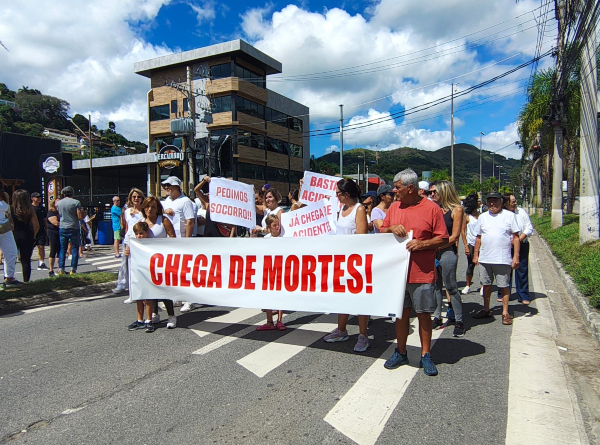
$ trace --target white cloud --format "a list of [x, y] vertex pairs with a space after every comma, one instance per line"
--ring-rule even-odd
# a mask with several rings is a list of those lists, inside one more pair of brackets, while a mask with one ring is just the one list
[[[80, 113], [86, 115], [91, 112], [93, 120], [115, 121], [119, 130], [130, 139], [147, 141], [147, 124], [146, 95], [150, 87], [149, 80], [134, 73], [133, 63], [173, 52], [170, 48], [148, 44], [139, 36], [134, 27], [150, 23], [156, 16], [162, 6], [168, 4], [171, 0], [111, 0], [80, 2], [76, 0], [57, 0], [47, 7], [41, 7], [37, 0], [24, 0], [17, 3], [0, 7], [0, 35], [10, 51], [0, 55], [2, 68], [2, 81], [15, 91], [23, 85], [41, 90], [45, 94], [57, 96], [71, 103], [71, 114]], [[105, 129], [106, 125], [99, 121], [98, 127]]]
[[408, 128], [408, 129], [397, 132], [398, 142], [399, 146], [403, 146], [412, 147], [428, 151], [434, 151], [450, 144], [450, 131], [434, 131], [427, 129]]
[[325, 153], [328, 154], [334, 152], [339, 152], [339, 147], [336, 145], [331, 145], [325, 149]]
[[206, 22], [210, 21], [214, 19], [216, 15], [214, 1], [206, 1], [199, 4], [192, 2], [189, 4], [192, 9], [196, 14], [198, 25], [200, 25]]
[[[491, 132], [482, 137], [482, 149], [485, 150], [494, 152], [498, 151], [498, 154], [508, 158], [520, 159], [522, 155], [522, 150], [516, 145], [514, 143], [520, 140], [517, 129], [517, 123], [511, 123], [502, 130]], [[472, 141], [474, 145], [479, 146], [479, 137], [475, 137]]]

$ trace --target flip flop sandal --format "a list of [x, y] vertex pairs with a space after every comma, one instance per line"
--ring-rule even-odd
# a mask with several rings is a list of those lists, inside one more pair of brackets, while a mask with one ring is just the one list
[[491, 318], [491, 311], [487, 311], [483, 309], [482, 309], [476, 313], [473, 317], [474, 319], [478, 319]]
[[275, 326], [279, 331], [283, 331], [287, 329], [287, 328], [282, 322], [278, 321]]
[[264, 331], [271, 330], [275, 330], [277, 329], [275, 325], [270, 324], [266, 323], [266, 324], [260, 326], [255, 329], [258, 331]]

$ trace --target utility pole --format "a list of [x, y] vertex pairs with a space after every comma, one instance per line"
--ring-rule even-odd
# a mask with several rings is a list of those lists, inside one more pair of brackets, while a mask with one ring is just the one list
[[[198, 182], [198, 178], [196, 178], [196, 169], [195, 167], [196, 163], [195, 138], [196, 134], [195, 115], [195, 105], [192, 94], [188, 94], [190, 95], [182, 100], [188, 100], [188, 105], [189, 115], [194, 116], [192, 120], [192, 131], [189, 138], [189, 147], [191, 156], [187, 159], [188, 167], [188, 174], [189, 182], [191, 183], [189, 195], [192, 196], [191, 190], [193, 190], [194, 185]], [[193, 78], [191, 65], [187, 65], [186, 67], [187, 87], [188, 91], [192, 93], [192, 82]]]
[[483, 202], [482, 177], [482, 136], [486, 134], [484, 132], [480, 132], [480, 164], [479, 168], [480, 172], [480, 187], [481, 199]]
[[368, 175], [365, 176], [366, 172], [367, 172], [366, 163], [366, 152], [367, 151], [363, 150], [363, 173], [364, 185], [364, 189], [365, 193], [368, 192]]
[[453, 103], [454, 91], [454, 83], [452, 83], [451, 86], [451, 142], [451, 180], [453, 184], [455, 179], [454, 170], [454, 107]]
[[583, 45], [581, 59], [581, 96], [580, 129], [580, 212], [579, 235], [580, 243], [600, 239], [600, 198], [599, 194], [600, 184], [600, 172], [598, 130], [597, 70], [596, 61], [596, 22], [592, 19], [588, 25], [591, 29], [586, 40]]
[[554, 146], [552, 162], [552, 200], [551, 227], [554, 229], [563, 225], [562, 187], [563, 171], [562, 159], [563, 143], [563, 130], [564, 126], [563, 121], [564, 112], [563, 99], [564, 92], [562, 88], [563, 81], [562, 78], [566, 73], [562, 73], [562, 69], [564, 52], [564, 37], [566, 29], [565, 14], [566, 4], [565, 0], [559, 0], [556, 12], [558, 23], [557, 52], [556, 72], [559, 98], [554, 111], [552, 126], [554, 127]]
[[340, 177], [344, 178], [343, 177], [343, 125], [343, 104], [339, 104], [340, 110]]
[[89, 175], [90, 197], [90, 206], [94, 207], [93, 206], [93, 181], [92, 158], [93, 144], [91, 132], [91, 115], [88, 115], [88, 122], [89, 126], [88, 130], [89, 148]]

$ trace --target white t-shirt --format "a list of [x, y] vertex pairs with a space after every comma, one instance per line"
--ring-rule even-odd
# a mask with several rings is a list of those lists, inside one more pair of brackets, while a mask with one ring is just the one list
[[336, 234], [338, 235], [357, 234], [356, 218], [356, 214], [359, 204], [355, 204], [350, 213], [346, 216], [342, 216], [342, 210], [338, 213], [337, 226], [337, 230]]
[[481, 245], [479, 255], [479, 262], [486, 264], [497, 264], [512, 265], [512, 259], [511, 249], [512, 239], [512, 234], [519, 234], [519, 227], [514, 213], [507, 210], [503, 210], [496, 214], [484, 213], [479, 216], [473, 228], [473, 233], [477, 236], [481, 235]]
[[143, 220], [143, 215], [141, 211], [136, 213], [132, 215], [133, 208], [129, 208], [125, 210], [124, 217], [127, 224], [127, 231], [125, 235], [123, 243], [126, 245], [129, 243], [129, 238], [135, 238], [135, 235], [133, 231], [133, 226], [139, 221]]
[[174, 200], [168, 197], [162, 202], [163, 210], [173, 209], [174, 213], [174, 216], [166, 215], [172, 223], [177, 238], [185, 237], [186, 231], [186, 220], [195, 219], [195, 214], [193, 204], [193, 202], [186, 196], [182, 194]]

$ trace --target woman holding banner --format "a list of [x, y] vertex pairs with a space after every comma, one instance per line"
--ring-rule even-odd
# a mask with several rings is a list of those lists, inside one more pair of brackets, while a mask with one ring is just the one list
[[264, 199], [265, 205], [256, 205], [256, 210], [257, 214], [262, 214], [263, 216], [261, 227], [257, 225], [255, 230], [261, 232], [266, 233], [267, 229], [266, 220], [269, 215], [272, 214], [276, 215], [279, 221], [281, 218], [281, 214], [285, 211], [279, 205], [282, 199], [281, 194], [274, 187], [270, 187], [269, 189], [265, 191]]
[[[144, 221], [148, 225], [150, 238], [176, 238], [176, 234], [170, 219], [163, 215], [163, 208], [158, 198], [151, 196], [144, 200], [142, 207], [142, 212], [144, 216]], [[174, 312], [173, 300], [160, 300], [164, 305], [168, 315], [167, 328], [173, 330], [176, 326], [176, 318]], [[153, 310], [151, 319], [152, 323], [156, 323], [160, 322], [160, 317], [158, 314], [158, 306], [159, 300], [152, 300]]]
[[[282, 321], [283, 314], [283, 310], [278, 310], [278, 322], [274, 324], [273, 315], [274, 310], [269, 309], [264, 310], [266, 314], [267, 322], [256, 329], [257, 331], [274, 330], [285, 331], [287, 328]], [[282, 236], [281, 224], [277, 216], [271, 213], [266, 219], [267, 230], [268, 232], [264, 238], [274, 238]]]
[[[337, 183], [336, 195], [342, 207], [338, 214], [336, 235], [367, 234], [368, 230], [366, 211], [364, 207], [357, 202], [360, 195], [360, 189], [354, 180], [342, 179]], [[346, 326], [349, 318], [349, 314], [338, 314], [338, 327], [329, 334], [324, 337], [324, 341], [329, 342], [334, 342], [347, 341], [349, 337]], [[359, 334], [357, 342], [354, 348], [354, 352], [364, 352], [369, 348], [370, 344], [367, 336], [368, 316], [358, 315], [359, 330]]]

